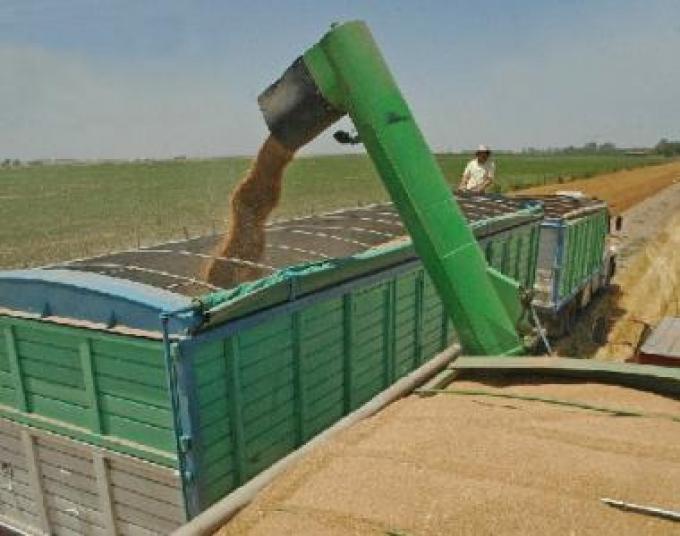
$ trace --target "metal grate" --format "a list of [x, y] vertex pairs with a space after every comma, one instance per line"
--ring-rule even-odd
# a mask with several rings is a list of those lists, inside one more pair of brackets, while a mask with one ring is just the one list
[[[294, 218], [286, 221], [270, 223], [267, 227], [267, 245], [264, 257], [259, 263], [254, 263], [263, 277], [288, 266], [331, 258], [346, 257], [406, 235], [399, 215], [391, 203], [380, 204], [341, 210], [319, 215]], [[214, 252], [224, 235], [212, 235], [170, 242], [150, 247], [114, 253], [52, 265], [48, 268], [70, 269], [93, 272], [109, 276], [143, 283], [189, 296], [196, 296], [218, 289], [200, 279], [203, 268], [214, 256]], [[527, 201], [491, 195], [465, 195], [458, 198], [461, 207], [469, 221], [478, 221], [506, 214], [512, 214], [527, 206]], [[220, 258], [219, 262], [253, 265], [243, 260]]]

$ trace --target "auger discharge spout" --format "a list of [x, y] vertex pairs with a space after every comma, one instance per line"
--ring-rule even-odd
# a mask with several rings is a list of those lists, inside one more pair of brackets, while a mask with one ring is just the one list
[[345, 114], [349, 115], [412, 239], [413, 244], [433, 282], [454, 325], [464, 351], [470, 355], [509, 355], [523, 353], [524, 347], [517, 326], [523, 310], [518, 284], [489, 267], [463, 214], [453, 196], [438, 165], [387, 66], [368, 28], [363, 22], [356, 21], [335, 26], [315, 45], [294, 62], [279, 80], [261, 94], [258, 100], [271, 134], [283, 145], [293, 152], [310, 141]]

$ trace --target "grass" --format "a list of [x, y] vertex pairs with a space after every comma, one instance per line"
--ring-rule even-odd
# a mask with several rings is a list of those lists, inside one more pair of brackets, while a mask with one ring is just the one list
[[[246, 170], [250, 161], [244, 157], [225, 159], [39, 166], [0, 169], [0, 268], [32, 266], [193, 235], [204, 234], [224, 229], [230, 190]], [[385, 200], [387, 196], [368, 158], [363, 155], [300, 158], [292, 163], [286, 175], [282, 202], [273, 217], [282, 218]], [[663, 161], [657, 157], [633, 157], [621, 155], [549, 156], [497, 155], [498, 186], [503, 191], [555, 181], [561, 176], [564, 180]], [[440, 155], [438, 159], [450, 183], [457, 181], [469, 155]]]

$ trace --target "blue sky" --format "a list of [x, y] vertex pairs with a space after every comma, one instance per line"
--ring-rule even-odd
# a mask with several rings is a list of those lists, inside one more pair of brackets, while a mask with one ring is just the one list
[[[342, 1], [206, 1], [0, 0], [0, 155], [22, 158], [55, 157], [97, 158], [160, 157], [182, 154], [202, 156], [254, 153], [266, 132], [255, 97], [334, 22], [360, 18], [368, 21], [429, 142], [436, 150], [462, 150], [484, 142], [498, 148], [547, 147], [606, 140], [625, 146], [654, 144], [662, 136], [680, 139], [680, 70], [676, 66], [680, 43], [680, 0], [461, 1], [423, 0]], [[326, 134], [305, 149], [306, 154], [342, 151]]]

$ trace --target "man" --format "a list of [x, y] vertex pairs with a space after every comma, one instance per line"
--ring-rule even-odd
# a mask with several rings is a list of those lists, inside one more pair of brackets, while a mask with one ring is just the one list
[[495, 173], [495, 163], [490, 159], [491, 151], [486, 145], [480, 145], [476, 153], [476, 157], [468, 163], [462, 175], [458, 188], [458, 192], [484, 193], [490, 187], [493, 182]]

